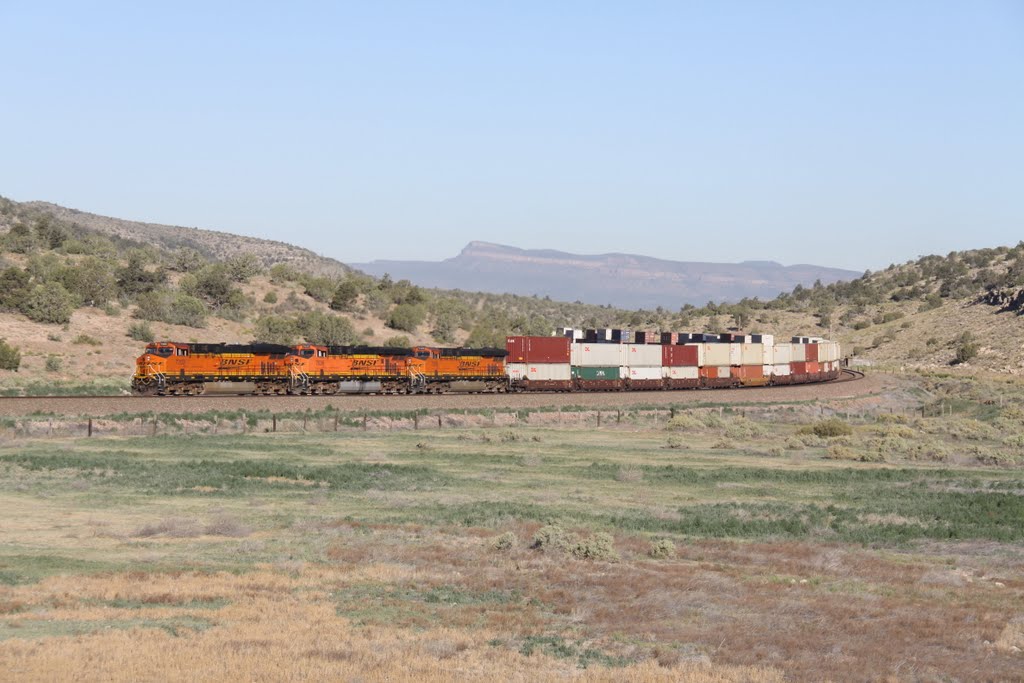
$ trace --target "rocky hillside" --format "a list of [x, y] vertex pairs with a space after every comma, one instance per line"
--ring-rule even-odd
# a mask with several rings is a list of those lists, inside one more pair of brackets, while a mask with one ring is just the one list
[[406, 278], [423, 286], [545, 296], [560, 300], [605, 304], [631, 309], [663, 307], [675, 309], [685, 304], [702, 304], [708, 301], [736, 301], [748, 297], [771, 298], [798, 285], [809, 286], [818, 280], [825, 284], [857, 278], [862, 273], [812, 265], [785, 266], [769, 261], [729, 263], [680, 262], [627, 254], [580, 255], [549, 250], [527, 250], [483, 242], [471, 242], [455, 257], [439, 262], [407, 261], [378, 261], [351, 265], [376, 277], [387, 273], [396, 278]]
[[286, 263], [306, 272], [319, 275], [342, 276], [351, 269], [337, 260], [320, 256], [309, 250], [282, 242], [237, 235], [212, 230], [138, 222], [98, 215], [45, 202], [9, 202], [16, 210], [0, 214], [0, 233], [8, 231], [14, 223], [15, 217], [22, 222], [32, 222], [49, 218], [56, 223], [82, 229], [118, 240], [124, 240], [143, 245], [152, 245], [162, 250], [193, 249], [210, 260], [224, 260], [244, 254], [253, 254], [265, 267], [278, 263]]

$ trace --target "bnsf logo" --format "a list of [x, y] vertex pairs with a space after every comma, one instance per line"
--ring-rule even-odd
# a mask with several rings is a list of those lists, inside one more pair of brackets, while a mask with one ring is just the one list
[[459, 370], [473, 370], [479, 368], [480, 364], [480, 361], [460, 361], [458, 365]]
[[222, 359], [220, 362], [220, 367], [222, 368], [243, 366], [249, 363], [249, 359]]
[[368, 368], [376, 366], [376, 361], [372, 359], [356, 359], [352, 361], [352, 368]]

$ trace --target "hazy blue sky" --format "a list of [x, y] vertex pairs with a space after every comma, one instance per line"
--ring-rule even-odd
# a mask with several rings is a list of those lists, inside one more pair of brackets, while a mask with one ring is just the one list
[[361, 2], [357, 3], [61, 2], [0, 0], [0, 194], [20, 201], [40, 199], [117, 217], [218, 229], [294, 242], [345, 261], [451, 257], [470, 239], [589, 253], [619, 251], [686, 260], [807, 262], [864, 269], [939, 251], [1014, 243], [1024, 238], [1024, 1], [956, 2]]

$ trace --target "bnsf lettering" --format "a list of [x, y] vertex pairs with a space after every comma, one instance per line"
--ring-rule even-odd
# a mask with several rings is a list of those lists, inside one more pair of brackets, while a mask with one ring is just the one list
[[352, 362], [352, 368], [367, 368], [376, 367], [377, 361], [373, 359], [354, 359]]
[[480, 361], [460, 361], [458, 366], [459, 370], [473, 370], [478, 369], [480, 365]]
[[219, 368], [240, 367], [249, 364], [249, 359], [221, 359]]

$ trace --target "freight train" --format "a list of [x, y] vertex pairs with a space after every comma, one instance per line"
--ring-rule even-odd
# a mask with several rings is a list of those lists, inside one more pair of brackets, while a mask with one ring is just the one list
[[137, 361], [131, 384], [135, 395], [202, 395], [210, 383], [234, 383], [240, 393], [265, 395], [282, 394], [311, 394], [328, 395], [354, 392], [388, 394], [472, 392], [495, 393], [522, 391], [625, 391], [718, 388], [794, 384], [834, 380], [840, 376], [840, 347], [835, 341], [795, 336], [791, 342], [778, 343], [769, 335], [639, 334], [625, 342], [620, 330], [576, 336], [509, 336], [504, 349], [416, 347], [410, 348], [355, 346], [184, 343], [167, 341], [149, 343]]

